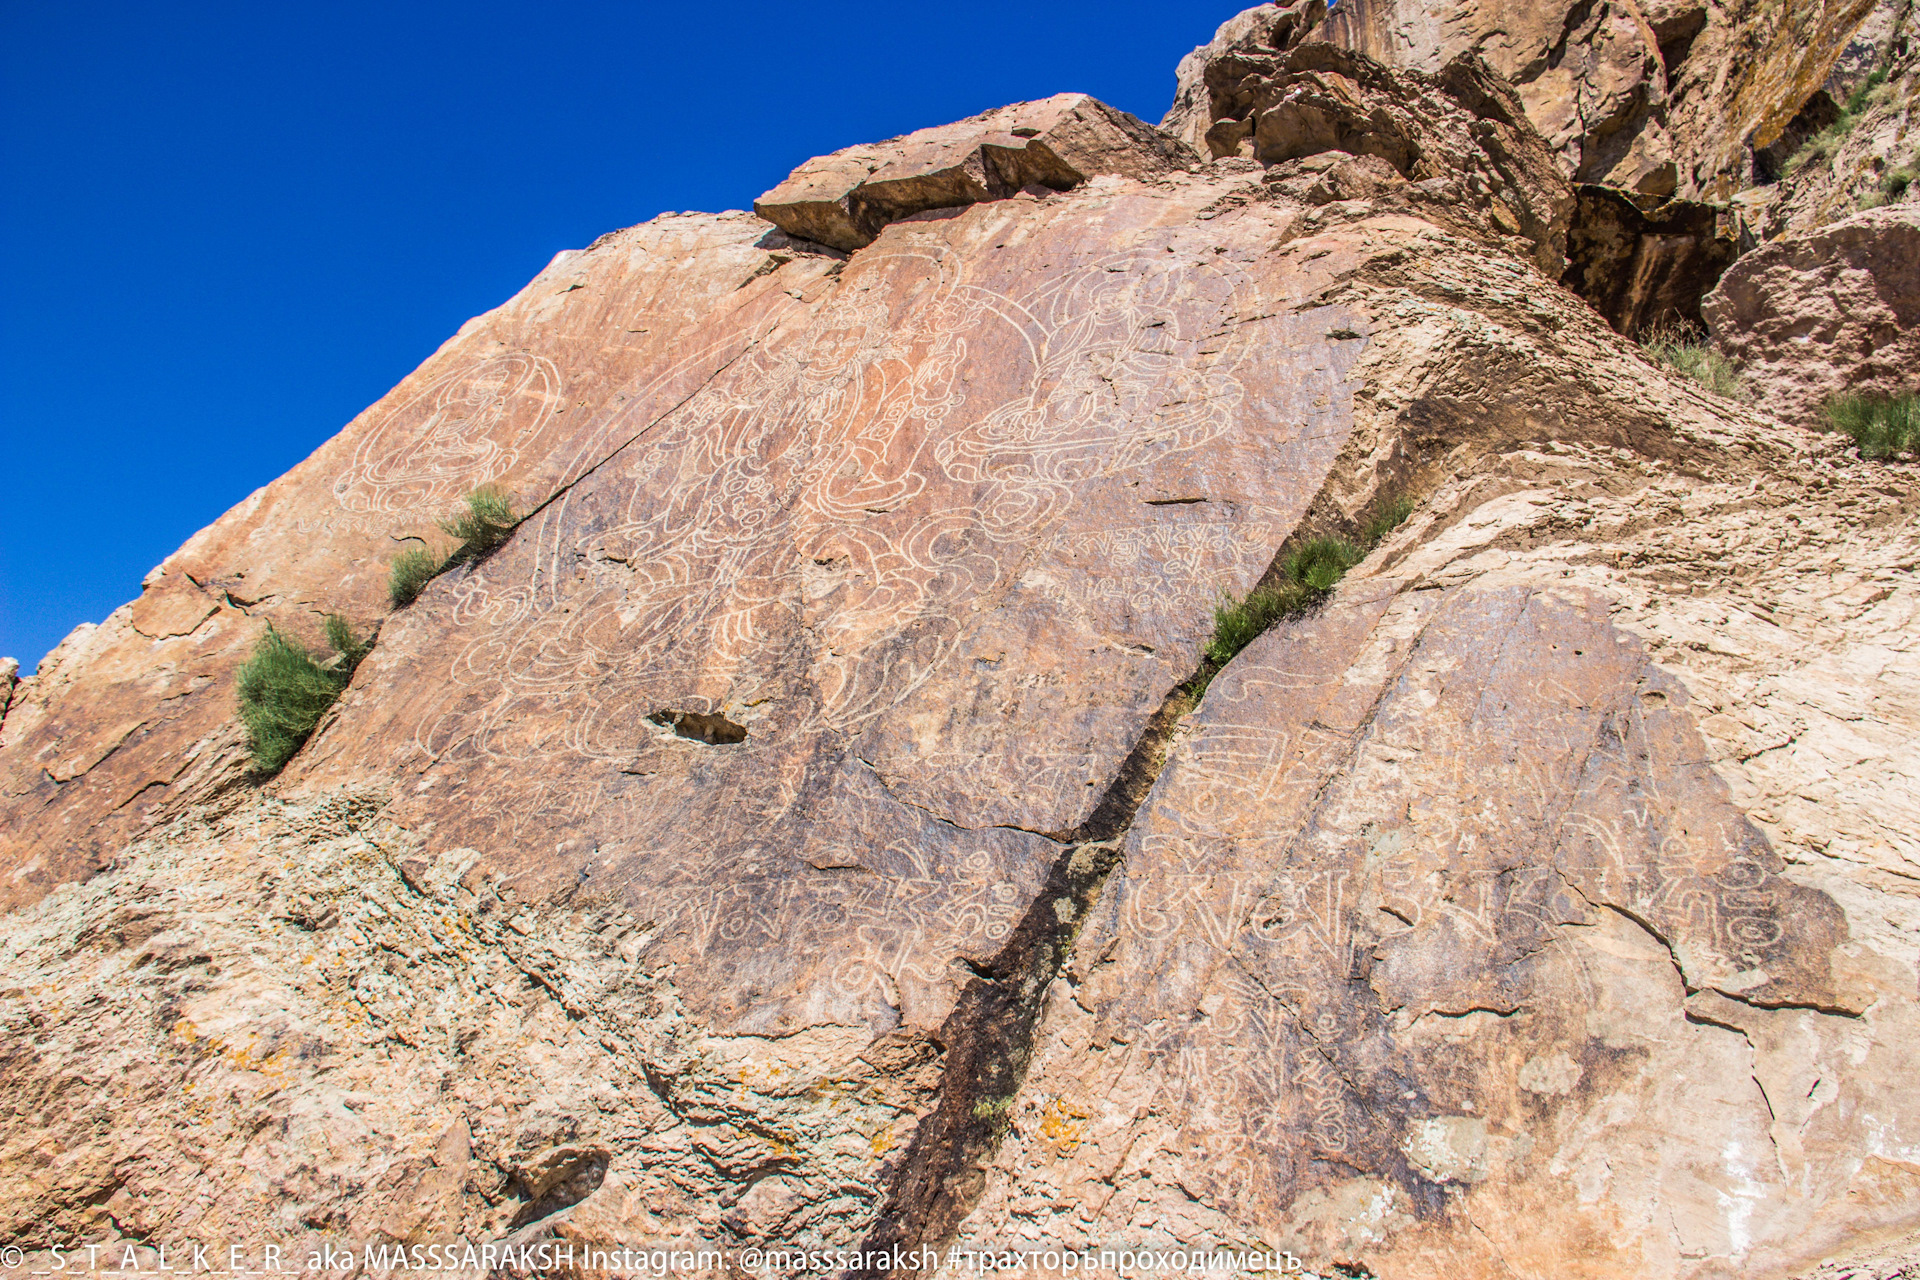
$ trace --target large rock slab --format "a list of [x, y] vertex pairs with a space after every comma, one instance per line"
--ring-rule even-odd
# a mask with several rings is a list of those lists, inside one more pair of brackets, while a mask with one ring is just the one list
[[997, 109], [967, 120], [923, 130], [876, 144], [850, 148], [808, 161], [754, 202], [754, 211], [791, 234], [848, 251], [868, 245], [885, 225], [918, 212], [998, 199], [1032, 186], [1064, 191], [1098, 174], [1148, 179], [1187, 166], [1196, 158], [1183, 146], [1134, 117], [1083, 94], [1067, 94]]
[[1766, 244], [1735, 263], [1702, 305], [1716, 342], [1739, 363], [1745, 376], [1771, 409], [1813, 426], [1825, 398], [1847, 390], [1900, 394], [1920, 387], [1920, 205], [1904, 204], [1863, 212], [1839, 222]]
[[[563, 253], [509, 303], [468, 323], [421, 367], [293, 470], [242, 501], [148, 574], [143, 595], [98, 626], [86, 623], [57, 647], [16, 695], [0, 730], [0, 904], [27, 902], [62, 881], [91, 875], [132, 835], [241, 780], [245, 754], [233, 720], [232, 673], [267, 620], [308, 640], [318, 639], [319, 615], [341, 611], [365, 625], [385, 612], [387, 562], [403, 546], [442, 542], [435, 525], [480, 484], [501, 484], [528, 510], [623, 445], [606, 412], [636, 375], [692, 387], [729, 360], [838, 264], [818, 248], [801, 252], [756, 217], [739, 214], [668, 217], [604, 237], [587, 251]], [[682, 341], [691, 323], [716, 312], [739, 322], [716, 346]]]
[[889, 227], [840, 272], [830, 298], [769, 332], [689, 396], [671, 379], [632, 389], [609, 429], [633, 443], [554, 499], [505, 549], [473, 573], [442, 580], [388, 626], [325, 736], [288, 776], [302, 788], [402, 784], [398, 821], [433, 824], [436, 845], [482, 850], [482, 868], [538, 895], [577, 886], [620, 897], [661, 930], [654, 950], [684, 966], [681, 989], [702, 1015], [735, 1030], [780, 1035], [817, 1017], [882, 1030], [937, 1027], [952, 1002], [955, 956], [986, 960], [1039, 889], [1061, 846], [1087, 824], [1166, 691], [1192, 672], [1220, 595], [1246, 591], [1308, 509], [1347, 438], [1360, 314], [1347, 308], [1290, 306], [1311, 276], [1263, 253], [1298, 212], [1266, 203], [1202, 222], [1200, 215], [1230, 187], [1201, 182], [1163, 193], [1110, 178], [1079, 198], [1022, 198]]

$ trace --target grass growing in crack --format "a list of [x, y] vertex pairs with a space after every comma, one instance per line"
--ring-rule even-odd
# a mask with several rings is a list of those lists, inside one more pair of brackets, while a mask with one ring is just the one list
[[458, 543], [450, 553], [442, 557], [421, 546], [404, 550], [390, 563], [388, 595], [394, 609], [408, 607], [435, 576], [459, 565], [480, 560], [504, 544], [522, 518], [514, 513], [511, 496], [494, 486], [483, 486], [465, 496], [466, 511], [438, 523], [440, 529]]
[[1203, 670], [1193, 693], [1196, 699], [1203, 694], [1213, 675], [1276, 622], [1304, 612], [1327, 597], [1340, 579], [1411, 514], [1415, 504], [1403, 495], [1388, 502], [1363, 529], [1360, 543], [1329, 536], [1312, 538], [1293, 550], [1282, 563], [1279, 584], [1257, 586], [1238, 602], [1229, 598], [1216, 608], [1214, 633], [1203, 649]]
[[1368, 524], [1363, 531], [1362, 543], [1369, 551], [1407, 519], [1415, 508], [1411, 498], [1403, 495], [1391, 500]]
[[371, 648], [373, 640], [356, 638], [348, 620], [336, 614], [325, 617], [324, 628], [332, 653], [322, 658], [270, 625], [236, 675], [240, 717], [247, 732], [248, 745], [255, 771], [265, 776], [277, 773], [297, 752], [350, 680], [354, 670]]
[[1822, 418], [1829, 429], [1845, 433], [1854, 439], [1862, 458], [1877, 459], [1899, 454], [1920, 455], [1920, 395], [1910, 393], [1894, 396], [1863, 394], [1843, 394], [1829, 399], [1822, 407]]
[[389, 601], [395, 609], [403, 608], [411, 604], [426, 586], [445, 566], [445, 561], [423, 547], [406, 548], [391, 562], [388, 585]]
[[1887, 96], [1882, 90], [1888, 76], [1884, 69], [1873, 73], [1849, 95], [1834, 121], [1807, 140], [1783, 165], [1783, 174], [1790, 176], [1812, 164], [1830, 162], [1861, 116]]
[[1716, 394], [1741, 400], [1747, 394], [1744, 381], [1733, 362], [1710, 344], [1705, 334], [1696, 328], [1679, 324], [1668, 324], [1649, 329], [1640, 339], [1641, 346], [1654, 361]]
[[1864, 194], [1858, 202], [1862, 209], [1881, 207], [1904, 198], [1915, 182], [1920, 180], [1920, 156], [1907, 163], [1894, 167], [1882, 176], [1878, 189]]
[[510, 496], [495, 486], [484, 486], [469, 493], [465, 499], [467, 510], [459, 515], [440, 522], [439, 528], [459, 543], [446, 562], [446, 568], [482, 558], [505, 542], [519, 521], [513, 510]]

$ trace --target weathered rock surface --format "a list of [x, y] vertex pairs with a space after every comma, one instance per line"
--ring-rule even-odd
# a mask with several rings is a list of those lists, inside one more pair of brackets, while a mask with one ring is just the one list
[[1295, 0], [1251, 8], [1222, 26], [1214, 40], [1181, 61], [1176, 102], [1161, 126], [1198, 146], [1219, 117], [1209, 77], [1310, 40], [1328, 41], [1397, 67], [1433, 72], [1463, 53], [1475, 53], [1514, 87], [1530, 119], [1556, 152], [1567, 177], [1648, 195], [1724, 201], [1753, 182], [1753, 151], [1772, 145], [1846, 57], [1858, 58], [1855, 36], [1876, 12], [1873, 0], [1822, 0], [1814, 5], [1762, 0], [1710, 5], [1691, 0], [1554, 0], [1547, 4], [1453, 0], [1439, 5], [1398, 0], [1346, 0], [1330, 9], [1322, 0]]
[[[1909, 7], [1896, 14], [1875, 13], [1890, 20], [1855, 41], [1857, 52], [1846, 75], [1835, 74], [1767, 153], [1767, 172], [1778, 180], [1741, 195], [1743, 211], [1759, 236], [1769, 239], [1822, 227], [1852, 215], [1861, 208], [1920, 200], [1920, 131], [1920, 45], [1908, 30], [1916, 21]], [[1860, 108], [1841, 123], [1842, 108], [1858, 93]]]
[[791, 234], [847, 251], [870, 244], [883, 226], [919, 212], [1001, 198], [1031, 187], [1065, 191], [1098, 174], [1146, 179], [1187, 167], [1197, 159], [1187, 148], [1134, 117], [1083, 94], [1061, 94], [1044, 100], [1017, 104], [872, 145], [850, 148], [811, 160], [754, 202], [754, 211]]
[[1196, 89], [1208, 99], [1203, 115], [1212, 122], [1193, 140], [1214, 158], [1245, 156], [1269, 167], [1305, 157], [1337, 153], [1376, 160], [1379, 179], [1409, 183], [1407, 198], [1432, 204], [1443, 222], [1493, 237], [1514, 237], [1529, 243], [1535, 263], [1552, 274], [1561, 270], [1573, 195], [1509, 87], [1468, 54], [1433, 72], [1392, 72], [1372, 59], [1324, 42], [1280, 40], [1283, 50], [1240, 48], [1206, 61]]
[[1697, 202], [1633, 196], [1618, 189], [1594, 184], [1577, 187], [1577, 204], [1568, 241], [1569, 265], [1561, 283], [1590, 301], [1615, 330], [1632, 336], [1663, 327], [1703, 328], [1701, 302], [1738, 255], [1739, 241], [1734, 219], [1725, 208]]
[[[1323, 1276], [1788, 1276], [1920, 1230], [1920, 1105], [1904, 1076], [1920, 1038], [1920, 483], [1662, 372], [1558, 282], [1569, 188], [1506, 91], [1468, 62], [1400, 74], [1323, 43], [1272, 55], [1244, 157], [976, 198], [960, 184], [838, 254], [744, 214], [667, 216], [560, 259], [307, 460], [169, 557], [134, 604], [68, 638], [0, 720], [6, 918], [0, 972], [0, 1233], [36, 1250], [66, 1240], [317, 1245], [550, 1237], [581, 1243], [1251, 1245], [1291, 1249]], [[277, 781], [247, 780], [231, 720], [231, 669], [260, 630], [337, 609], [381, 630], [342, 701]], [[1356, 532], [1399, 497], [1417, 510], [1321, 607], [1261, 637], [1193, 696], [1213, 611], [1311, 534]], [[408, 610], [384, 610], [384, 559], [483, 481], [508, 486], [531, 516], [497, 553], [436, 579]]]
[[1908, 392], [1920, 382], [1920, 205], [1905, 204], [1858, 213], [1843, 221], [1767, 244], [1738, 261], [1704, 302], [1703, 312], [1717, 343], [1739, 363], [1746, 377], [1772, 410], [1792, 420], [1812, 423], [1824, 399], [1840, 391]]
[[[0, 838], [9, 854], [0, 875], [0, 905], [31, 901], [57, 883], [90, 875], [111, 860], [127, 838], [238, 781], [243, 754], [232, 716], [231, 675], [267, 619], [305, 638], [317, 636], [319, 615], [339, 610], [360, 621], [385, 611], [387, 561], [408, 540], [442, 541], [434, 526], [477, 484], [501, 483], [531, 509], [621, 445], [619, 409], [640, 385], [690, 391], [829, 277], [839, 263], [818, 249], [799, 250], [757, 217], [734, 215], [667, 218], [606, 237], [587, 252], [562, 254], [514, 299], [468, 326], [390, 393], [309, 458], [197, 535], [149, 575], [142, 596], [98, 625], [83, 624], [47, 657], [15, 698], [0, 734]], [[738, 320], [717, 346], [686, 340], [690, 325], [713, 312]]]

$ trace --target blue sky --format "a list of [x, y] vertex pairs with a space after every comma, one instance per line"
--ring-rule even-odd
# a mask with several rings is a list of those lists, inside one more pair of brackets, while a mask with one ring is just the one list
[[1017, 101], [1077, 89], [1155, 121], [1170, 103], [1176, 60], [1250, 0], [1166, 4], [1115, 0], [978, 0], [968, 5], [576, 4], [101, 4], [0, 0], [0, 481], [0, 650], [29, 668], [77, 622], [98, 621], [136, 593], [144, 572], [235, 502], [302, 458], [426, 357], [467, 318], [504, 300], [559, 251], [670, 210], [742, 208], [804, 158]]

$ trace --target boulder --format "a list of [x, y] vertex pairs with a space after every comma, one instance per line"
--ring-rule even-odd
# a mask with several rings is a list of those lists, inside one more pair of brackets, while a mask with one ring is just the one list
[[1741, 366], [1744, 376], [1771, 410], [1811, 426], [1825, 398], [1847, 390], [1890, 394], [1920, 390], [1920, 204], [1908, 203], [1858, 213], [1841, 221], [1763, 245], [1734, 264], [1703, 302], [1702, 312], [1717, 344]]
[[915, 213], [1002, 198], [1032, 186], [1063, 191], [1099, 174], [1149, 179], [1187, 166], [1195, 159], [1186, 148], [1137, 119], [1083, 94], [1069, 93], [994, 110], [967, 120], [922, 130], [874, 145], [850, 148], [808, 161], [754, 202], [754, 211], [790, 234], [849, 252], [870, 244], [883, 226]]

